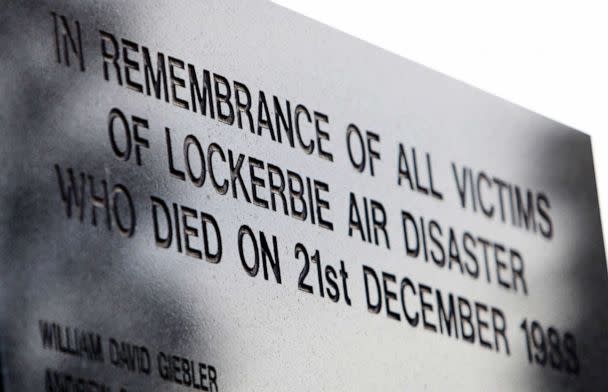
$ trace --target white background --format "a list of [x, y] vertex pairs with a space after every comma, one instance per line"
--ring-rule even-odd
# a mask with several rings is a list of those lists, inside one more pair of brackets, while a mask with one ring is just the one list
[[604, 1], [515, 0], [507, 1], [470, 0], [450, 1], [435, 0], [413, 1], [393, 1], [383, 0], [365, 1], [277, 0], [275, 2], [359, 38], [513, 102], [591, 135], [592, 139], [605, 245], [608, 225], [608, 120], [607, 116], [608, 94], [608, 4]]

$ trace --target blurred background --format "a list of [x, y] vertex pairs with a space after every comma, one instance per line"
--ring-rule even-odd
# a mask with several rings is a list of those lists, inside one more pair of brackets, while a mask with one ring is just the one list
[[274, 0], [279, 4], [392, 52], [460, 80], [591, 135], [605, 244], [607, 239], [608, 215], [608, 69], [608, 29], [606, 3], [601, 1], [514, 0], [510, 1], [464, 0], [456, 2], [447, 0], [401, 1], [378, 0], [372, 1]]
[[[75, 221], [66, 221], [57, 206], [56, 180], [50, 167], [55, 163], [125, 181], [138, 196], [141, 217], [149, 194], [164, 195], [191, 206], [203, 200], [184, 183], [158, 181], [164, 168], [160, 153], [153, 155], [148, 176], [113, 158], [109, 150], [98, 147], [107, 143], [105, 124], [107, 111], [90, 109], [118, 107], [148, 116], [152, 125], [167, 122], [184, 133], [201, 126], [197, 116], [167, 116], [168, 111], [155, 109], [156, 101], [133, 99], [133, 94], [84, 76], [75, 84], [72, 70], [47, 66], [55, 53], [45, 42], [51, 27], [48, 8], [79, 16], [84, 25], [108, 26], [128, 37], [143, 37], [155, 47], [175, 47], [176, 53], [191, 53], [194, 64], [219, 65], [229, 73], [238, 69], [244, 80], [266, 80], [260, 71], [277, 48], [255, 44], [290, 25], [288, 14], [276, 26], [251, 19], [247, 7], [254, 9], [259, 3], [245, 3], [235, 11], [223, 6], [210, 13], [192, 13], [193, 7], [153, 6], [135, 1], [108, 6], [95, 1], [47, 0], [52, 6], [15, 0], [0, 26], [0, 62], [8, 72], [0, 76], [0, 106], [6, 107], [3, 122], [10, 131], [0, 146], [0, 164], [8, 174], [0, 179], [0, 256], [0, 276], [9, 277], [0, 283], [0, 337], [3, 343], [4, 380], [19, 391], [38, 389], [44, 367], [108, 379], [116, 379], [115, 369], [63, 356], [39, 346], [38, 319], [52, 320], [190, 358], [215, 361], [229, 390], [264, 390], [279, 378], [285, 389], [357, 385], [425, 383], [425, 370], [437, 368], [437, 383], [458, 382], [479, 387], [519, 385], [532, 390], [550, 390], [605, 385], [608, 353], [606, 278], [596, 260], [602, 257], [593, 206], [593, 196], [566, 185], [560, 197], [569, 203], [560, 212], [579, 230], [547, 251], [537, 246], [528, 270], [549, 282], [525, 300], [490, 291], [487, 298], [518, 315], [529, 314], [568, 327], [577, 336], [584, 358], [585, 377], [571, 379], [505, 359], [494, 362], [487, 356], [463, 355], [459, 345], [436, 344], [436, 336], [373, 318], [369, 314], [301, 298], [297, 290], [269, 291], [266, 282], [243, 275], [237, 262], [227, 262], [220, 268], [186, 260], [176, 253], [159, 252], [152, 243], [151, 224], [141, 226], [143, 241], [117, 240], [117, 232], [94, 230]], [[608, 84], [604, 70], [608, 69], [602, 38], [607, 36], [600, 8], [578, 2], [576, 10], [561, 4], [510, 2], [508, 8], [463, 0], [457, 6], [434, 1], [414, 2], [326, 3], [310, 0], [281, 4], [379, 46], [593, 135], [601, 199], [605, 197], [604, 120], [600, 114]], [[590, 165], [569, 166], [569, 159], [583, 156], [570, 137], [555, 137], [531, 146], [556, 173], [545, 182], [553, 187], [574, 178], [573, 184], [587, 184], [576, 170]], [[222, 217], [222, 223], [231, 226], [253, 221], [264, 230], [276, 230], [275, 221], [253, 209], [234, 215], [232, 200], [212, 198], [204, 194], [204, 210]], [[261, 155], [266, 147], [225, 132], [217, 122], [204, 127], [210, 138]], [[466, 295], [477, 288], [414, 264], [406, 267], [412, 275], [450, 287]], [[375, 248], [350, 248], [347, 240], [328, 245], [355, 260], [373, 256]], [[307, 53], [324, 37], [295, 33], [288, 39], [275, 41], [280, 46], [299, 41]], [[276, 79], [293, 89], [295, 77], [309, 71], [310, 64], [293, 62], [286, 77]], [[285, 234], [288, 241], [318, 242], [321, 234], [303, 229]], [[207, 59], [180, 32], [210, 31], [216, 34], [189, 34], [200, 47], [216, 51]], [[119, 377], [126, 387], [142, 388], [142, 377], [130, 372]], [[143, 387], [154, 390], [168, 387], [160, 378], [147, 378]], [[260, 56], [235, 55], [234, 47], [256, 50]], [[378, 259], [378, 267], [388, 269], [399, 257]], [[560, 257], [546, 276], [544, 266], [555, 255]], [[338, 43], [323, 53], [341, 56]], [[526, 163], [512, 166], [533, 177]], [[431, 347], [435, 349], [423, 362], [416, 359]], [[373, 67], [352, 66], [359, 76]], [[463, 367], [444, 367], [450, 360], [463, 362]], [[530, 236], [523, 245], [531, 249], [536, 239]], [[331, 89], [345, 85], [331, 77]], [[397, 377], [373, 378], [373, 374], [391, 374]], [[292, 157], [276, 155], [283, 163]], [[290, 161], [297, 168], [307, 163]], [[90, 39], [83, 44], [99, 46]]]

